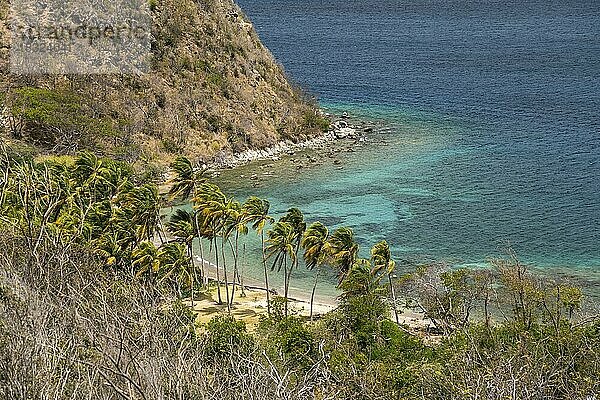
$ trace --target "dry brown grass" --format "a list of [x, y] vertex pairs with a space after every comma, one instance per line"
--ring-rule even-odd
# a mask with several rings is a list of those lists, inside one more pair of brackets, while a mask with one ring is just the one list
[[[284, 72], [260, 41], [251, 24], [232, 0], [215, 0], [207, 2], [196, 2], [192, 0], [158, 0], [153, 16], [153, 34], [156, 39], [152, 72], [142, 76], [14, 76], [8, 72], [9, 36], [6, 18], [0, 22], [0, 93], [5, 93], [5, 105], [10, 109], [20, 87], [33, 87], [71, 93], [77, 97], [82, 105], [82, 111], [92, 118], [109, 120], [114, 132], [105, 137], [93, 133], [77, 139], [75, 145], [67, 149], [45, 146], [44, 151], [71, 152], [86, 148], [131, 162], [164, 164], [180, 153], [196, 159], [208, 160], [248, 148], [265, 147], [283, 139], [299, 140], [316, 132], [316, 127], [307, 127], [306, 116], [315, 112], [315, 107], [288, 82]], [[8, 1], [0, 0], [0, 15], [8, 14]]]

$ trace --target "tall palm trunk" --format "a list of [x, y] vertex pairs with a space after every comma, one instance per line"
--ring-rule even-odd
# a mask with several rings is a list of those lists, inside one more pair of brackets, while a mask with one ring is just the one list
[[235, 246], [229, 241], [230, 246], [234, 260], [234, 274], [232, 286], [231, 304], [233, 305], [236, 282], [240, 286], [241, 290], [241, 296], [245, 298], [245, 292], [243, 284], [243, 278], [239, 268], [239, 232], [236, 232], [235, 241]]
[[218, 304], [222, 304], [221, 287], [219, 259], [219, 254], [216, 242], [216, 237], [211, 240], [211, 249], [215, 248], [214, 249], [215, 252], [216, 268], [217, 292], [218, 298]]
[[[200, 252], [200, 259], [201, 263], [200, 272], [200, 279], [202, 282], [202, 286], [205, 287], [204, 281], [205, 283], [204, 260], [203, 249], [202, 242], [198, 220], [197, 212], [194, 213], [194, 219], [193, 217], [195, 235], [198, 239], [198, 241]], [[192, 240], [192, 247], [193, 245], [193, 238]]]
[[245, 251], [245, 242], [242, 247], [243, 249], [243, 255], [241, 259], [242, 260], [241, 264], [241, 268], [239, 265], [240, 264], [239, 259], [238, 236], [236, 233], [236, 251], [237, 255], [236, 260], [238, 260], [238, 279], [240, 286], [241, 292], [241, 296], [244, 297], [246, 296], [245, 291], [244, 284], [244, 280], [243, 276], [244, 272], [243, 265], [244, 267]]
[[[237, 243], [236, 245], [234, 249], [234, 247], [230, 240], [228, 240], [234, 261], [234, 267], [232, 285], [232, 289], [230, 299], [230, 308], [233, 304], [235, 294], [236, 282], [237, 282], [239, 278], [239, 274], [237, 266]], [[237, 242], [237, 238], [236, 237], [236, 242]]]
[[272, 314], [271, 313], [270, 300], [270, 293], [268, 277], [267, 265], [266, 263], [265, 250], [264, 233], [261, 229], [261, 237], [262, 257], [262, 261], [263, 265], [265, 282], [266, 294], [267, 305], [268, 315]]
[[193, 246], [193, 241], [188, 244], [188, 251], [191, 262], [192, 273], [191, 274], [191, 303], [192, 309], [194, 306], [194, 288], [196, 280], [196, 272], [195, 263], [192, 246]]
[[206, 289], [208, 282], [208, 278], [206, 274], [205, 267], [205, 263], [206, 261], [204, 257], [204, 253], [203, 249], [202, 238], [198, 237], [199, 248], [200, 250], [201, 266], [200, 271], [202, 283], [202, 288]]
[[316, 290], [318, 280], [320, 269], [317, 265], [317, 270], [315, 276], [314, 282], [311, 294], [310, 303], [310, 319], [312, 322], [313, 318], [313, 310], [314, 298]]
[[395, 316], [396, 323], [399, 325], [399, 317], [396, 302], [395, 290], [391, 279], [391, 275], [392, 274], [388, 273], [388, 279], [390, 287], [391, 295], [392, 295], [393, 309]]
[[225, 238], [223, 237], [221, 241], [221, 253], [223, 264], [224, 275], [225, 285], [226, 298], [227, 302], [227, 308], [229, 314], [231, 310], [230, 307], [230, 296], [229, 292], [228, 273], [227, 266], [226, 264], [224, 246]]
[[290, 267], [287, 272], [287, 277], [286, 290], [285, 288], [286, 294], [286, 298], [290, 297], [289, 296], [289, 287], [290, 287], [292, 271], [293, 271], [295, 262], [292, 261]]
[[285, 301], [284, 306], [284, 314], [287, 318], [288, 314], [288, 283], [287, 262], [287, 258], [288, 257], [284, 256], [284, 297]]
[[298, 264], [298, 254], [300, 243], [299, 241], [295, 249], [295, 256], [293, 260], [291, 260], [291, 264], [289, 269], [287, 272], [285, 282], [285, 288], [286, 308], [285, 312], [286, 311], [285, 315], [287, 316], [287, 307], [288, 299], [289, 287], [291, 280], [291, 274], [295, 267], [297, 268]]
[[[193, 224], [194, 230], [194, 234], [198, 239], [198, 244], [200, 247], [200, 280], [204, 280], [204, 256], [202, 253], [202, 243], [200, 237], [200, 228], [198, 225], [198, 217], [197, 213], [194, 213]], [[194, 246], [194, 238], [192, 238], [192, 249]], [[194, 275], [194, 279], [197, 280], [197, 275]], [[194, 271], [195, 273], [195, 268]]]

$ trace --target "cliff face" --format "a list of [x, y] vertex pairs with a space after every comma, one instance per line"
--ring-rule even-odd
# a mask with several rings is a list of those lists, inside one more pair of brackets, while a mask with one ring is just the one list
[[26, 142], [45, 152], [72, 153], [82, 149], [92, 149], [98, 153], [130, 161], [167, 161], [176, 154], [185, 154], [195, 159], [210, 159], [246, 149], [264, 147], [283, 139], [300, 140], [327, 127], [316, 109], [287, 79], [282, 69], [260, 41], [251, 24], [232, 0], [154, 0], [150, 2], [153, 24], [152, 64], [150, 72], [141, 76], [121, 75], [18, 76], [10, 73], [8, 67], [10, 39], [8, 28], [9, 2], [0, 0], [1, 33], [0, 54], [0, 86], [5, 134], [17, 140]]

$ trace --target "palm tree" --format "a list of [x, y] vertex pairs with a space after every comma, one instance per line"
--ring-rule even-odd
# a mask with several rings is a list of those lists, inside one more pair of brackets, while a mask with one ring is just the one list
[[[226, 295], [227, 307], [229, 313], [231, 310], [231, 303], [230, 301], [231, 297], [228, 289], [229, 287], [228, 271], [225, 253], [225, 245], [229, 240], [231, 231], [226, 230], [226, 226], [229, 216], [231, 205], [231, 199], [224, 199], [224, 202], [220, 203], [213, 203], [211, 210], [210, 217], [215, 220], [215, 225], [218, 226], [217, 232], [220, 239], [220, 243], [221, 261], [222, 261]], [[233, 283], [235, 286], [235, 281]]]
[[290, 208], [287, 212], [281, 219], [281, 221], [290, 223], [294, 230], [296, 241], [299, 245], [303, 234], [306, 229], [306, 224], [304, 220], [304, 217], [301, 211], [297, 208]]
[[195, 236], [195, 231], [193, 225], [193, 214], [184, 209], [177, 209], [170, 217], [168, 222], [166, 223], [166, 227], [169, 233], [179, 241], [184, 242], [189, 249]]
[[[220, 265], [220, 259], [217, 244], [217, 240], [220, 228], [217, 221], [198, 211], [197, 210], [196, 215], [201, 217], [201, 219], [196, 219], [201, 234], [201, 238], [209, 241], [209, 254], [211, 254], [214, 249], [215, 255], [216, 276], [217, 290], [217, 303], [222, 304], [221, 288]], [[205, 261], [201, 255], [203, 267]], [[208, 277], [208, 273], [204, 275]]]
[[139, 243], [132, 253], [132, 266], [137, 270], [136, 277], [139, 277], [147, 273], [151, 278], [160, 270], [160, 259], [158, 255], [158, 250], [152, 242], [146, 241]]
[[266, 250], [267, 254], [267, 258], [275, 257], [273, 263], [271, 270], [281, 271], [283, 266], [284, 276], [284, 295], [285, 301], [284, 308], [286, 317], [288, 314], [288, 291], [289, 287], [288, 258], [293, 266], [296, 256], [295, 246], [296, 234], [294, 228], [289, 222], [282, 221], [283, 218], [276, 222], [273, 226], [267, 233], [268, 238], [267, 242], [268, 244]]
[[[206, 170], [206, 166], [194, 167], [189, 159], [183, 156], [178, 156], [170, 165], [173, 175], [169, 182], [171, 186], [168, 193], [170, 199], [180, 198], [182, 200], [186, 200], [192, 196], [196, 196], [201, 187], [207, 180], [205, 176]], [[204, 221], [201, 221], [202, 217], [199, 213], [195, 212], [193, 216], [194, 221], [193, 226], [195, 230], [195, 235], [198, 239], [198, 244], [200, 249], [201, 269], [202, 276], [204, 277], [204, 264], [205, 264], [202, 240], [204, 236], [201, 230], [204, 225]]]
[[[234, 273], [232, 291], [230, 299], [230, 303], [232, 306], [234, 300], [236, 280], [239, 280], [240, 276], [238, 267], [239, 251], [239, 234], [246, 235], [248, 230], [245, 211], [243, 207], [239, 202], [232, 200], [228, 202], [224, 232], [231, 248], [233, 259], [234, 257]], [[235, 232], [234, 241], [233, 245], [229, 239], [233, 232]], [[242, 279], [240, 282], [242, 292], [242, 296], [245, 296]]]
[[358, 255], [359, 247], [354, 238], [354, 234], [352, 229], [347, 227], [340, 227], [329, 238], [326, 245], [326, 251], [331, 257], [333, 265], [337, 267], [338, 273], [338, 287], [339, 287], [356, 261]]
[[91, 241], [94, 252], [104, 259], [107, 266], [119, 268], [125, 265], [128, 257], [131, 253], [126, 250], [130, 243], [129, 238], [116, 230], [112, 230], [103, 234], [97, 238]]
[[329, 235], [327, 227], [319, 222], [314, 222], [308, 227], [303, 236], [301, 245], [304, 250], [304, 258], [306, 265], [309, 270], [312, 270], [316, 267], [315, 279], [311, 294], [310, 307], [310, 318], [312, 321], [313, 313], [313, 303], [320, 269], [319, 267], [326, 261], [327, 255], [325, 248]]
[[399, 317], [396, 302], [395, 290], [392, 282], [391, 275], [395, 268], [395, 261], [391, 259], [391, 252], [388, 243], [384, 240], [374, 245], [371, 251], [372, 262], [375, 269], [384, 273], [387, 275], [392, 300], [392, 304], [395, 316], [396, 323], [399, 324]]
[[195, 190], [196, 183], [194, 179], [194, 170], [191, 162], [187, 157], [179, 156], [170, 165], [172, 171], [174, 175], [169, 181], [171, 184], [168, 194], [171, 199], [179, 198], [186, 199], [190, 197]]
[[226, 239], [224, 235], [224, 227], [227, 216], [227, 209], [230, 201], [221, 191], [218, 186], [207, 183], [203, 183], [199, 187], [193, 200], [195, 210], [200, 213], [202, 225], [198, 227], [203, 237], [209, 238], [211, 242], [211, 250], [215, 249], [218, 303], [222, 303], [220, 284], [220, 278], [219, 251], [217, 245], [217, 237], [221, 237], [221, 256], [223, 263], [225, 278], [225, 286], [227, 298], [228, 310], [230, 310], [229, 299], [227, 269], [223, 250]]
[[183, 156], [178, 156], [170, 166], [174, 175], [168, 182], [172, 184], [168, 193], [171, 200], [178, 198], [185, 200], [195, 194], [200, 185], [206, 182], [206, 178], [204, 176], [206, 169], [204, 166], [200, 168], [194, 168], [194, 167], [189, 159]]
[[141, 241], [137, 234], [136, 217], [136, 210], [128, 206], [121, 201], [104, 201], [93, 204], [85, 221], [90, 227], [101, 226], [95, 221], [102, 221], [106, 216], [101, 214], [107, 212], [104, 203], [109, 203], [110, 217], [107, 224], [104, 228], [102, 235], [113, 234], [117, 238], [122, 248], [130, 255], [136, 245]]
[[75, 187], [80, 187], [92, 203], [103, 198], [110, 198], [120, 190], [134, 187], [130, 180], [131, 171], [125, 164], [114, 161], [101, 159], [90, 152], [82, 152], [76, 158], [74, 163], [75, 167], [71, 175], [75, 183]]
[[200, 211], [194, 210], [193, 213], [193, 223], [195, 234], [198, 240], [200, 254], [202, 282], [204, 288], [208, 283], [208, 277], [205, 271], [205, 265], [208, 261], [204, 258], [204, 251], [203, 240], [207, 240], [211, 243], [211, 241], [214, 235], [206, 219], [207, 219]]
[[102, 171], [102, 175], [108, 186], [108, 190], [110, 190], [110, 197], [114, 196], [120, 192], [126, 191], [133, 188], [134, 184], [131, 178], [132, 174], [131, 168], [126, 164], [112, 160], [106, 160], [104, 164], [104, 168]]
[[379, 272], [378, 268], [372, 266], [369, 260], [363, 259], [357, 259], [348, 271], [344, 279], [339, 286], [343, 291], [342, 298], [347, 299], [359, 296], [366, 296], [379, 293], [381, 291], [380, 282], [383, 277]]
[[180, 243], [172, 242], [161, 246], [158, 252], [158, 257], [160, 261], [160, 269], [161, 281], [169, 280], [176, 284], [180, 298], [182, 295], [182, 285], [189, 287], [192, 283], [192, 277], [190, 271], [190, 260], [187, 251], [186, 246]]
[[292, 260], [292, 264], [288, 272], [288, 286], [291, 279], [291, 274], [294, 269], [297, 269], [299, 260], [298, 255], [302, 238], [303, 235], [306, 229], [306, 224], [302, 212], [297, 208], [291, 208], [287, 211], [286, 215], [281, 218], [282, 221], [290, 223], [294, 231], [294, 256]]
[[178, 241], [186, 245], [191, 262], [191, 270], [192, 282], [191, 295], [192, 307], [194, 302], [194, 287], [197, 280], [194, 256], [193, 251], [193, 242], [195, 238], [196, 231], [194, 227], [194, 216], [189, 212], [183, 209], [177, 209], [174, 214], [171, 215], [169, 220], [166, 225], [167, 229], [176, 239]]
[[269, 287], [267, 266], [266, 261], [265, 250], [264, 229], [266, 225], [271, 223], [275, 220], [268, 215], [270, 206], [270, 204], [267, 200], [263, 200], [257, 197], [253, 196], [246, 200], [243, 206], [245, 210], [246, 218], [247, 222], [252, 224], [253, 229], [260, 235], [261, 239], [262, 261], [264, 273], [265, 284], [268, 314], [270, 315], [271, 312], [270, 307], [270, 291]]
[[97, 156], [90, 152], [81, 152], [76, 158], [74, 164], [75, 167], [72, 175], [76, 180], [78, 184], [77, 186], [84, 187], [90, 187], [94, 188], [100, 182], [104, 181], [103, 173], [106, 167], [103, 161], [97, 158]]
[[151, 241], [155, 232], [159, 231], [158, 229], [160, 217], [160, 201], [157, 186], [150, 184], [146, 184], [134, 188], [126, 192], [122, 195], [122, 201], [132, 217], [130, 222], [135, 227], [137, 239]]

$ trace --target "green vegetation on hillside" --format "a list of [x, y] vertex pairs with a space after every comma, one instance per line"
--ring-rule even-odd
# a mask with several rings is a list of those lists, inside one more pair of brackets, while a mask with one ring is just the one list
[[[362, 259], [351, 228], [330, 229], [317, 222], [307, 223], [299, 209], [293, 209], [275, 222], [269, 215], [269, 202], [253, 197], [240, 204], [205, 179], [203, 169], [181, 156], [173, 163], [169, 197], [190, 199], [194, 210], [176, 212], [163, 224], [158, 214], [164, 200], [155, 185], [136, 175], [128, 165], [83, 152], [73, 160], [57, 158], [38, 162], [3, 144], [0, 150], [0, 337], [0, 398], [15, 399], [49, 398], [64, 399], [255, 398], [316, 399], [592, 399], [600, 394], [600, 320], [581, 315], [582, 291], [563, 283], [545, 281], [535, 276], [513, 255], [493, 262], [493, 268], [484, 270], [453, 269], [437, 265], [420, 266], [398, 278], [394, 276], [395, 264], [386, 242], [375, 244], [368, 259]], [[217, 285], [221, 296], [217, 301], [231, 303], [241, 285], [207, 281], [201, 267], [194, 265], [195, 248], [218, 257], [229, 282], [237, 282], [240, 235], [251, 234], [249, 227], [263, 237], [265, 280], [273, 273], [285, 274], [286, 289], [301, 256], [310, 269], [332, 268], [339, 274], [340, 307], [316, 320], [297, 316], [282, 296], [270, 300], [271, 309], [253, 333], [226, 313], [199, 327], [188, 303], [204, 294], [206, 285]], [[423, 311], [441, 335], [432, 337], [395, 321], [394, 309], [405, 307], [407, 301]], [[193, 245], [201, 237], [212, 243], [208, 249]], [[226, 264], [224, 254], [231, 253], [232, 265]]]

